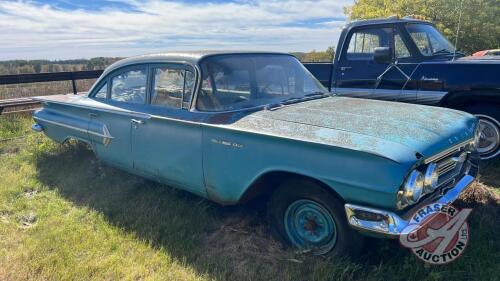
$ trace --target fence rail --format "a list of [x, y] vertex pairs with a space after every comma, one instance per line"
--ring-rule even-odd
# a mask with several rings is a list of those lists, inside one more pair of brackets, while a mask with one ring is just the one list
[[[6, 75], [0, 75], [0, 85], [22, 84], [31, 83], [66, 81], [72, 81], [73, 94], [77, 93], [76, 81], [84, 79], [94, 79], [99, 77], [103, 72], [103, 70], [92, 70], [90, 71], [60, 72], [28, 74]], [[0, 100], [0, 115], [7, 108], [20, 107], [29, 106], [39, 103], [30, 98], [16, 98], [12, 99], [8, 99]], [[11, 111], [8, 113], [16, 113], [28, 111], [32, 109], [23, 109], [21, 110]]]
[[[94, 79], [99, 77], [103, 72], [103, 70], [92, 70], [90, 71], [60, 72], [28, 74], [6, 75], [0, 75], [0, 85], [35, 83], [45, 82], [68, 81], [72, 81], [73, 94], [77, 94], [76, 81], [84, 79]], [[329, 88], [331, 81], [331, 63], [304, 63], [305, 67], [312, 72], [317, 73], [323, 73], [323, 77], [318, 77], [321, 83]], [[0, 100], [0, 116], [5, 108], [22, 107], [35, 105], [39, 103], [30, 98], [16, 98], [12, 99]], [[20, 110], [10, 111], [5, 113], [16, 113], [29, 111], [33, 110], [24, 108]]]

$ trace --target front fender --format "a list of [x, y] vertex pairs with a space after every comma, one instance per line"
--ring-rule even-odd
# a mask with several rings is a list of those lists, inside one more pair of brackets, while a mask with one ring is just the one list
[[331, 188], [347, 202], [353, 202], [382, 207], [395, 208], [396, 193], [408, 171], [414, 163], [410, 161], [401, 163], [381, 156], [362, 151], [351, 150], [344, 148], [244, 132], [225, 130], [221, 128], [205, 127], [203, 134], [203, 161], [205, 182], [209, 196], [212, 200], [225, 204], [236, 204], [247, 191], [259, 178], [268, 173], [278, 171], [299, 175], [317, 180]]

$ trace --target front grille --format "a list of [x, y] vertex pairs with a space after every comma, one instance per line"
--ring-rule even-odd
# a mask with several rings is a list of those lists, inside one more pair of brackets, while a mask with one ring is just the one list
[[465, 145], [457, 147], [453, 150], [439, 158], [434, 161], [437, 164], [439, 177], [438, 183], [438, 187], [443, 187], [455, 183], [456, 179], [462, 176], [465, 170], [467, 170], [463, 168], [468, 161], [470, 153], [468, 151], [470, 145], [466, 144]]
[[454, 170], [457, 165], [457, 162], [450, 158], [444, 160], [440, 163], [438, 165], [438, 173], [440, 176], [445, 174], [450, 171]]

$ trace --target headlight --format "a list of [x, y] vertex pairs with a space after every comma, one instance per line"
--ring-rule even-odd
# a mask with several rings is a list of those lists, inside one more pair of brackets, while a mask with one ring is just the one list
[[424, 193], [430, 193], [434, 191], [437, 188], [439, 176], [438, 172], [438, 168], [436, 164], [434, 163], [430, 163], [432, 164], [429, 164], [425, 173], [424, 180]]
[[424, 175], [420, 172], [414, 169], [411, 173], [404, 185], [404, 189], [401, 191], [401, 196], [400, 200], [403, 205], [413, 204], [419, 200], [423, 192], [424, 180]]

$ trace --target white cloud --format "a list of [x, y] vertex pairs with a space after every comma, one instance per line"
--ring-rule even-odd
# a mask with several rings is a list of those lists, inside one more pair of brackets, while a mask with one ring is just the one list
[[332, 20], [332, 18], [343, 18], [343, 6], [350, 4], [351, 0], [332, 1], [328, 0], [309, 1], [277, 0], [260, 0], [223, 3], [213, 3], [195, 4], [183, 2], [150, 0], [146, 1], [125, 0], [133, 9], [104, 8], [99, 10], [67, 10], [48, 5], [42, 5], [24, 1], [0, 1], [0, 59], [46, 58], [53, 59], [75, 58], [101, 56], [125, 56], [158, 51], [173, 50], [218, 49], [249, 49], [283, 51], [294, 51], [321, 50], [336, 43], [343, 21]]

